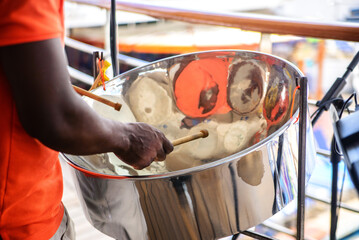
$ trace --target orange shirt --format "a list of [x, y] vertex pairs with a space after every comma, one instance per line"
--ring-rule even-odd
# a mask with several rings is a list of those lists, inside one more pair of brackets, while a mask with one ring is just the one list
[[[0, 235], [4, 240], [11, 239], [34, 239], [38, 240], [51, 238], [55, 233], [61, 222], [64, 210], [61, 203], [62, 193], [62, 174], [57, 152], [46, 147], [37, 140], [28, 135], [20, 124], [9, 86], [0, 66]], [[0, 46], [36, 41], [59, 37], [63, 37], [63, 0], [20, 0], [0, 0]]]

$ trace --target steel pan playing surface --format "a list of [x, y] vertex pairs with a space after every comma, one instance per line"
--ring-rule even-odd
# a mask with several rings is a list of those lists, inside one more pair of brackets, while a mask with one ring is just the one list
[[[174, 150], [163, 163], [154, 163], [145, 170], [137, 171], [124, 164], [111, 153], [89, 156], [61, 155], [71, 166], [80, 199], [85, 213], [91, 224], [104, 233], [117, 239], [214, 239], [231, 235], [259, 224], [280, 210], [296, 197], [297, 189], [298, 124], [294, 121], [298, 114], [298, 100], [293, 94], [296, 87], [296, 78], [302, 76], [301, 72], [289, 62], [271, 55], [246, 51], [211, 51], [182, 55], [161, 60], [125, 73], [106, 83], [106, 92], [101, 88], [95, 89], [93, 93], [124, 103], [121, 112], [116, 112], [104, 105], [85, 98], [93, 109], [105, 117], [125, 122], [139, 121], [148, 123], [160, 129], [171, 140], [190, 134], [204, 128], [211, 134], [208, 138], [181, 145]], [[315, 155], [312, 127], [307, 123], [307, 181], [312, 171]]]

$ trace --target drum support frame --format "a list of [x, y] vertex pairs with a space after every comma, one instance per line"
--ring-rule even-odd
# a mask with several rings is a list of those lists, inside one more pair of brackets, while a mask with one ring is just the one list
[[298, 159], [298, 187], [297, 192], [298, 190], [297, 211], [297, 239], [299, 240], [304, 239], [304, 226], [305, 204], [305, 190], [306, 156], [306, 138], [307, 124], [308, 102], [307, 103], [308, 96], [307, 89], [308, 91], [307, 82], [307, 78], [303, 76], [300, 80], [300, 103], [299, 107], [300, 111], [299, 128], [299, 136]]
[[[300, 116], [299, 121], [299, 131], [298, 154], [298, 179], [297, 186], [298, 184], [297, 193], [297, 214], [296, 227], [297, 231], [296, 238], [298, 240], [304, 240], [304, 232], [305, 210], [305, 184], [306, 162], [306, 134], [307, 128], [308, 106], [308, 82], [306, 77], [302, 77], [296, 80], [299, 81], [300, 90], [299, 93], [299, 112]], [[276, 239], [259, 233], [258, 232], [246, 230], [232, 236], [232, 240], [235, 240], [241, 234], [257, 239], [262, 240], [274, 240]]]

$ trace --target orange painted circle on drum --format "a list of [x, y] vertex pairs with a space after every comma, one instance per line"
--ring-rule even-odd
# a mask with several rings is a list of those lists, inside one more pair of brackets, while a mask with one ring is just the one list
[[227, 60], [223, 59], [200, 59], [191, 62], [185, 66], [174, 81], [174, 90], [177, 107], [185, 114], [190, 117], [195, 118], [206, 117], [215, 114], [223, 114], [229, 112], [231, 109], [227, 103], [227, 82], [228, 68], [229, 64]]

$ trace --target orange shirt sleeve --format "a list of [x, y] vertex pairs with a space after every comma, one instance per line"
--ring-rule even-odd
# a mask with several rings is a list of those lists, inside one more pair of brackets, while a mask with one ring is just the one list
[[63, 18], [63, 0], [0, 0], [0, 46], [10, 45], [35, 41], [39, 41], [47, 39], [59, 37], [62, 38], [64, 33]]
[[[1, 111], [0, 124], [0, 233], [2, 240], [23, 239], [49, 239], [57, 230], [61, 222], [64, 211], [61, 201], [62, 195], [62, 174], [57, 152], [48, 148], [27, 134], [23, 128], [18, 118], [8, 82], [4, 75], [0, 65], [0, 107]], [[63, 0], [0, 0], [0, 46], [3, 46], [63, 37]]]

